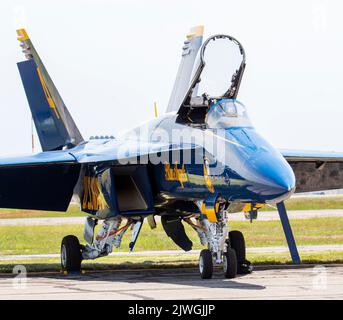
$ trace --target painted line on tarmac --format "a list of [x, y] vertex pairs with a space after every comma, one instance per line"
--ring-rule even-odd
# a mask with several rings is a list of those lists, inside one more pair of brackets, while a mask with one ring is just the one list
[[85, 217], [66, 217], [44, 218], [8, 218], [0, 219], [0, 226], [16, 226], [37, 225], [58, 225], [79, 224], [84, 224], [86, 219], [86, 215]]
[[[78, 224], [85, 224], [86, 215], [83, 217], [61, 217], [39, 218], [8, 218], [0, 219], [0, 226], [43, 225], [55, 225]], [[326, 209], [324, 210], [292, 210], [288, 211], [288, 217], [291, 219], [303, 219], [316, 218], [339, 217], [343, 217], [343, 209]], [[277, 211], [269, 211], [265, 212], [259, 212], [258, 216], [258, 220], [261, 221], [279, 220], [279, 216]], [[244, 216], [244, 214], [240, 212], [241, 213], [234, 213], [229, 215], [229, 221], [243, 221], [247, 220]], [[156, 220], [159, 221], [159, 217], [157, 215]]]
[[[178, 250], [164, 250], [162, 251], [152, 251], [130, 252], [132, 253], [124, 252], [112, 252], [109, 256], [122, 256], [126, 257], [135, 256], [168, 256], [173, 255], [177, 256], [188, 255], [199, 255], [200, 250], [193, 250], [186, 252]], [[59, 258], [61, 254], [32, 254], [30, 255], [0, 255], [0, 261], [30, 260], [40, 259]], [[298, 250], [301, 252], [314, 252], [337, 251], [343, 251], [343, 245], [337, 244], [332, 245], [316, 245], [298, 246]], [[245, 250], [249, 253], [280, 253], [289, 251], [288, 247], [282, 246], [275, 246], [273, 247], [260, 247], [248, 248]]]

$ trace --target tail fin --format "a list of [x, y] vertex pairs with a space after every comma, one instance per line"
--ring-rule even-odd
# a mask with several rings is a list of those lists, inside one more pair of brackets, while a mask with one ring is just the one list
[[50, 77], [33, 45], [24, 28], [17, 31], [18, 39], [27, 59], [17, 64], [28, 101], [43, 151], [59, 150], [65, 147], [70, 148], [84, 141], [76, 125]]
[[182, 58], [179, 66], [173, 89], [170, 98], [166, 112], [169, 112], [178, 110], [189, 88], [189, 84], [193, 68], [197, 53], [200, 48], [202, 44], [204, 26], [198, 26], [192, 28], [187, 36], [187, 39], [184, 43], [182, 54]]

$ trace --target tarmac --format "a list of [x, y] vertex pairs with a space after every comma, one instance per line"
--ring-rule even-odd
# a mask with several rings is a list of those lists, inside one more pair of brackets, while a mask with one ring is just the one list
[[201, 280], [197, 269], [145, 270], [94, 272], [78, 275], [65, 275], [58, 273], [29, 274], [22, 278], [16, 278], [11, 274], [0, 274], [0, 299], [51, 299], [55, 300], [64, 299], [97, 299], [101, 300], [114, 299], [142, 300], [159, 299], [175, 300], [190, 299], [226, 299], [230, 300], [239, 299], [343, 299], [343, 265], [316, 266], [308, 265], [284, 267], [270, 266], [259, 267], [251, 274], [238, 277], [234, 279], [225, 279], [221, 270], [215, 270], [213, 279]]

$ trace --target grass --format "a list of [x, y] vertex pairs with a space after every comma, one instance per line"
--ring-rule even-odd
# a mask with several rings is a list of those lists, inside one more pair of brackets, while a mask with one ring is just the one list
[[[338, 195], [336, 196], [324, 196], [302, 197], [293, 197], [284, 202], [288, 210], [310, 210], [333, 209], [343, 209], [343, 196]], [[268, 206], [264, 206], [261, 211], [275, 211], [276, 209]]]
[[[82, 239], [83, 225], [62, 225], [46, 226], [42, 225], [30, 226], [0, 226], [0, 255], [9, 255], [59, 253], [61, 239], [68, 234], [73, 234]], [[106, 257], [83, 263], [84, 270], [148, 268], [196, 267], [198, 257], [194, 255], [178, 255], [176, 256], [156, 256], [148, 257], [144, 256], [120, 257]], [[319, 218], [292, 220], [291, 222], [295, 237], [298, 245], [343, 244], [343, 218], [338, 218]], [[247, 221], [230, 221], [230, 228], [244, 232], [247, 247], [276, 246], [286, 246], [283, 231], [279, 221], [261, 221], [257, 220], [251, 224]], [[136, 244], [135, 251], [154, 250], [174, 250], [179, 249], [165, 233], [159, 222], [157, 228], [152, 231], [146, 223]], [[327, 197], [319, 197], [303, 198], [296, 197], [287, 201], [286, 206], [290, 210], [343, 209], [343, 196]], [[27, 210], [1, 209], [0, 218], [51, 217], [85, 216], [76, 205], [71, 205], [67, 213]], [[47, 259], [15, 261], [0, 261], [0, 272], [10, 272], [15, 264], [24, 264], [29, 271], [58, 271], [60, 267], [59, 259]], [[303, 263], [343, 263], [343, 251], [301, 253]], [[287, 264], [292, 262], [288, 253], [258, 254], [249, 253], [247, 258], [255, 264]], [[186, 224], [186, 231], [193, 242], [193, 249], [201, 249], [197, 234]], [[117, 251], [128, 251], [128, 246], [130, 239], [130, 231], [123, 238], [121, 249]], [[267, 211], [274, 210], [266, 206], [263, 210]]]
[[[343, 196], [314, 196], [312, 197], [294, 197], [286, 201], [286, 206], [288, 210], [308, 210], [331, 209], [343, 209]], [[44, 217], [46, 218], [51, 217], [81, 217], [85, 216], [85, 213], [81, 212], [78, 205], [72, 204], [69, 207], [67, 212], [44, 211], [32, 210], [6, 209], [0, 209], [0, 219], [9, 218], [13, 218]], [[266, 206], [261, 209], [261, 211], [273, 211], [276, 209]]]
[[[313, 245], [336, 244], [343, 244], [343, 217], [331, 217], [329, 218], [322, 218], [298, 219], [291, 220], [291, 225], [298, 245]], [[270, 221], [260, 221], [256, 220], [251, 224], [244, 221], [233, 221], [229, 224], [233, 229], [237, 229], [243, 232], [246, 238], [246, 243], [248, 247], [273, 246], [286, 245], [283, 230], [280, 221], [276, 220]]]
[[[343, 263], [343, 251], [332, 251], [310, 252], [300, 252], [300, 256], [303, 264], [326, 264]], [[258, 265], [274, 265], [293, 264], [289, 253], [266, 253], [260, 254], [252, 253], [248, 253], [247, 257], [253, 264]]]
[[[37, 225], [35, 226], [0, 226], [0, 255], [7, 255], [59, 253], [61, 239], [66, 235], [73, 234], [82, 239], [83, 225], [57, 225], [53, 226]], [[319, 218], [292, 220], [291, 222], [294, 234], [298, 245], [343, 244], [343, 217], [337, 218]], [[281, 224], [278, 220], [270, 221], [260, 221], [256, 220], [252, 224], [248, 221], [233, 221], [230, 223], [231, 229], [239, 230], [244, 233], [247, 247], [276, 246], [287, 246], [284, 236]], [[147, 224], [144, 224], [135, 248], [136, 251], [153, 250], [175, 250], [179, 249], [165, 233], [160, 223], [158, 223], [157, 228], [152, 231]], [[197, 233], [186, 224], [186, 231], [193, 242], [193, 249], [201, 249]], [[124, 235], [121, 247], [118, 251], [128, 251], [128, 246], [131, 239], [130, 230]]]
[[[82, 263], [82, 270], [86, 271], [113, 270], [119, 270], [124, 271], [136, 269], [173, 268], [197, 268], [198, 264], [198, 255], [193, 255], [161, 256], [141, 257], [137, 256], [127, 257], [105, 257], [92, 261], [86, 261]], [[25, 266], [28, 272], [44, 272], [42, 271], [56, 272], [60, 272], [60, 261], [57, 257], [52, 259], [39, 259], [31, 261], [26, 260], [6, 261], [0, 261], [0, 273], [8, 273], [12, 272], [14, 266], [19, 264]], [[343, 251], [330, 251], [326, 252], [307, 252], [301, 253], [302, 264], [324, 264], [343, 263]], [[255, 266], [262, 265], [284, 265], [291, 264], [291, 260], [289, 254], [285, 253], [265, 254], [249, 254], [248, 252], [247, 257]]]

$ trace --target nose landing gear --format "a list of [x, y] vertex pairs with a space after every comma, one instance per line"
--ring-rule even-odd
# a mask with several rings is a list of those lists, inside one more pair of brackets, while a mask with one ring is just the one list
[[[199, 261], [199, 269], [200, 275], [202, 279], [208, 279], [212, 278], [214, 265], [214, 259], [217, 264], [218, 262], [213, 254], [209, 249], [204, 249], [200, 252]], [[236, 253], [234, 249], [228, 247], [226, 252], [223, 253], [223, 256], [221, 261], [223, 265], [224, 276], [227, 278], [235, 278], [237, 274], [238, 268]]]
[[[222, 260], [224, 275], [227, 278], [235, 278], [237, 274], [238, 268], [236, 253], [234, 249], [228, 247], [226, 252], [224, 252]], [[209, 249], [204, 249], [200, 252], [199, 261], [199, 267], [200, 275], [202, 279], [208, 279], [212, 278], [214, 265], [213, 263], [214, 257], [212, 253]]]
[[246, 252], [244, 236], [240, 231], [228, 231], [225, 220], [211, 223], [207, 219], [201, 220], [202, 230], [206, 236], [208, 247], [209, 249], [202, 250], [199, 257], [199, 268], [201, 279], [208, 279], [212, 278], [214, 265], [223, 265], [224, 276], [227, 278], [235, 278], [237, 274], [248, 274], [252, 272], [253, 268], [250, 262], [246, 258]]

